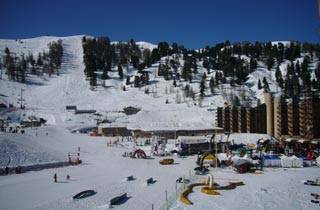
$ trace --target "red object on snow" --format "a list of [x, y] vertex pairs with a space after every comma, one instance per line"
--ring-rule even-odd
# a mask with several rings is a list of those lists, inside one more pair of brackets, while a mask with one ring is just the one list
[[94, 131], [90, 132], [89, 131], [89, 135], [94, 137], [98, 136], [102, 136], [101, 135]]

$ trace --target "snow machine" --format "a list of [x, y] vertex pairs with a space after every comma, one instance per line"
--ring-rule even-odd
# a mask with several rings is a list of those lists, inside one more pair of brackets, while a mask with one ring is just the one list
[[114, 205], [119, 205], [123, 203], [128, 199], [127, 194], [128, 193], [125, 193], [121, 195], [113, 198], [110, 200], [110, 204], [111, 206]]
[[98, 193], [93, 190], [85, 190], [87, 191], [83, 191], [79, 193], [74, 196], [73, 195], [73, 199], [81, 199], [91, 196], [96, 195], [94, 194]]
[[136, 179], [131, 175], [131, 176], [126, 177], [126, 181], [132, 181]]
[[179, 177], [176, 181], [177, 183], [181, 183], [188, 184], [190, 183], [190, 180], [189, 179], [185, 179], [181, 177]]
[[147, 179], [146, 182], [147, 185], [153, 184], [157, 181], [155, 180], [151, 177], [152, 178]]

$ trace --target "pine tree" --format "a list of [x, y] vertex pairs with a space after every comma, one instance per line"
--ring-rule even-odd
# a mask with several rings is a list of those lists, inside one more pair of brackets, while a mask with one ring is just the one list
[[20, 62], [21, 70], [20, 69], [21, 73], [20, 78], [20, 82], [24, 83], [26, 80], [27, 63], [27, 62], [24, 57], [24, 55], [23, 55]]
[[30, 53], [28, 59], [29, 62], [31, 66], [31, 74], [35, 75], [37, 73], [36, 70], [35, 65], [35, 61], [33, 57], [33, 54]]
[[10, 51], [8, 47], [6, 47], [5, 50], [4, 66], [6, 68], [8, 68], [8, 66], [12, 59], [13, 60], [12, 56], [11, 58], [11, 54]]
[[315, 70], [315, 75], [318, 82], [320, 81], [320, 64], [318, 64], [316, 69]]
[[123, 70], [121, 64], [118, 65], [118, 71], [119, 77], [122, 81], [124, 75], [123, 74]]
[[94, 72], [89, 78], [90, 85], [93, 90], [94, 86], [95, 88], [97, 84], [96, 75]]
[[257, 61], [253, 58], [251, 58], [250, 61], [250, 72], [252, 72], [256, 70], [257, 66]]
[[260, 79], [258, 81], [258, 88], [259, 90], [263, 88], [262, 87]]
[[[58, 70], [61, 66], [62, 62], [63, 51], [62, 40], [58, 40], [57, 42], [53, 42], [49, 44], [49, 54], [50, 64], [57, 72], [58, 74]], [[32, 63], [31, 64], [32, 66]]]
[[[96, 76], [95, 72], [97, 69], [97, 63], [96, 54], [97, 56], [96, 49], [96, 39], [91, 39], [87, 38], [86, 40], [87, 41], [83, 43], [83, 59], [85, 66], [84, 72], [85, 72], [87, 78], [89, 78], [90, 84], [92, 88], [96, 85]], [[52, 67], [51, 63], [53, 63], [51, 61], [50, 64], [46, 67], [50, 77], [51, 74], [52, 72]], [[107, 78], [107, 68], [105, 68], [103, 77]]]
[[159, 42], [158, 45], [159, 53], [161, 57], [167, 56], [169, 53], [169, 44], [166, 42]]
[[131, 55], [131, 63], [134, 68], [138, 69], [139, 63], [139, 57], [135, 55]]
[[38, 54], [37, 62], [37, 66], [40, 67], [43, 65], [43, 62], [41, 53]]
[[280, 68], [279, 65], [276, 69], [275, 75], [276, 79], [277, 82], [279, 78], [282, 77], [281, 70], [280, 72]]
[[269, 56], [266, 63], [267, 63], [267, 67], [270, 71], [272, 67], [273, 67], [274, 63], [274, 58], [270, 56]]
[[213, 94], [214, 93], [215, 81], [214, 77], [212, 76], [209, 83], [211, 93]]
[[140, 77], [139, 76], [135, 76], [134, 79], [134, 87], [137, 87], [135, 88], [140, 87]]
[[203, 67], [207, 69], [207, 73], [210, 74], [211, 73], [210, 70], [210, 64], [208, 60], [209, 59], [204, 59], [203, 62]]
[[149, 79], [150, 81], [149, 72], [145, 72], [145, 75], [146, 83], [144, 84], [149, 85]]
[[206, 80], [206, 73], [204, 73], [202, 79], [200, 83], [200, 94], [201, 98], [203, 98], [205, 94], [205, 90], [206, 88], [205, 84]]
[[310, 90], [311, 88], [311, 77], [310, 73], [308, 69], [309, 63], [310, 62], [309, 57], [305, 57], [305, 58], [301, 66], [301, 78], [303, 82], [304, 87], [306, 90]]
[[[191, 69], [189, 61], [186, 60], [183, 67], [182, 71], [182, 75], [181, 75], [184, 80], [187, 81], [189, 79], [190, 81], [190, 74], [192, 77], [191, 73]], [[192, 81], [192, 78], [191, 79]]]
[[8, 76], [9, 80], [15, 80], [16, 78], [16, 67], [14, 59], [11, 55], [11, 54], [8, 48], [6, 48], [5, 51], [5, 66], [7, 70], [6, 72]]
[[110, 78], [108, 74], [107, 68], [104, 68], [103, 70], [103, 74], [101, 75], [101, 79], [104, 80], [109, 79]]
[[144, 62], [147, 67], [151, 67], [152, 63], [151, 51], [149, 49], [145, 49], [143, 52], [143, 60]]
[[126, 81], [126, 85], [129, 85], [130, 83], [130, 76], [127, 76]]
[[233, 106], [238, 107], [236, 106], [240, 106], [240, 101], [238, 97], [239, 96], [234, 96], [232, 102]]
[[177, 87], [177, 84], [175, 79], [174, 78], [173, 85], [175, 87]]
[[301, 74], [300, 65], [299, 61], [297, 61], [295, 69], [295, 71], [299, 77]]
[[190, 74], [188, 79], [191, 84], [192, 82], [192, 78], [193, 80], [192, 74]]
[[275, 73], [276, 80], [278, 84], [282, 89], [283, 87], [283, 80], [281, 72], [279, 66], [278, 66]]
[[174, 54], [179, 53], [179, 47], [177, 43], [172, 43], [171, 47], [172, 49], [170, 54]]
[[190, 86], [191, 85], [187, 84], [186, 85], [183, 90], [184, 90], [184, 95], [187, 97], [191, 96], [189, 94]]
[[151, 62], [154, 63], [160, 60], [161, 57], [160, 57], [158, 48], [154, 48], [152, 51], [151, 56]]
[[195, 57], [194, 59], [193, 57], [192, 62], [193, 73], [196, 74], [198, 73], [197, 61]]
[[267, 91], [271, 90], [269, 89], [269, 85], [266, 79], [266, 77], [264, 77], [263, 80], [263, 84], [264, 84], [263, 88]]

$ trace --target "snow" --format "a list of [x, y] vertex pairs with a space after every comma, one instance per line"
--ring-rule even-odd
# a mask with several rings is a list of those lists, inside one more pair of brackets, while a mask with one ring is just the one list
[[240, 186], [233, 190], [227, 191], [220, 191], [221, 195], [219, 196], [210, 196], [202, 194], [200, 190], [202, 188], [195, 188], [193, 192], [187, 197], [195, 204], [191, 206], [186, 206], [178, 201], [175, 206], [171, 208], [172, 210], [193, 209], [209, 210], [210, 209], [228, 210], [239, 209], [243, 210], [268, 209], [282, 209], [286, 210], [295, 209], [318, 209], [319, 206], [310, 202], [311, 198], [310, 193], [314, 193], [316, 189], [311, 186], [307, 186], [302, 183], [307, 179], [316, 179], [319, 175], [319, 168], [303, 168], [295, 169], [271, 168], [265, 170], [262, 175], [248, 174], [236, 174], [232, 171], [227, 169], [223, 170], [216, 170], [212, 173], [215, 182], [222, 183], [227, 183], [229, 178], [243, 181], [246, 185]]
[[[82, 41], [83, 35], [68, 37], [43, 37], [14, 41], [16, 40], [0, 40], [0, 52], [3, 52], [5, 47], [9, 47], [11, 51], [19, 53], [25, 53], [32, 52], [35, 56], [37, 53], [48, 49], [48, 44], [61, 38], [64, 50], [62, 66], [59, 77], [54, 75], [50, 78], [46, 75], [40, 76], [29, 76], [26, 84], [9, 81], [5, 78], [0, 82], [0, 94], [5, 95], [8, 102], [18, 106], [17, 99], [20, 95], [20, 90], [23, 89], [23, 94], [26, 101], [27, 112], [37, 112], [47, 116], [49, 123], [53, 124], [57, 123], [52, 116], [56, 117], [58, 115], [65, 115], [65, 106], [70, 105], [75, 105], [80, 109], [95, 109], [104, 114], [109, 112], [120, 111], [125, 107], [130, 106], [134, 106], [142, 108], [143, 112], [136, 117], [124, 116], [120, 117], [114, 120], [129, 122], [132, 123], [131, 127], [145, 127], [145, 129], [152, 129], [156, 126], [164, 125], [167, 122], [171, 123], [170, 127], [174, 124], [179, 128], [199, 127], [203, 125], [207, 127], [213, 126], [214, 118], [214, 113], [207, 111], [207, 104], [200, 108], [194, 105], [192, 100], [187, 100], [183, 98], [183, 94], [181, 88], [172, 88], [172, 81], [166, 81], [162, 78], [156, 76], [157, 64], [147, 70], [151, 72], [150, 77], [149, 94], [144, 94], [144, 88], [139, 89], [128, 86], [126, 87], [127, 91], [122, 90], [124, 82], [119, 80], [117, 71], [115, 70], [109, 75], [112, 79], [106, 80], [104, 84], [107, 88], [100, 86], [92, 91], [88, 82], [85, 78], [84, 71]], [[139, 46], [152, 49], [155, 45], [145, 42], [136, 42]], [[144, 120], [153, 113], [152, 121], [153, 125], [146, 123], [143, 126], [139, 123]], [[135, 75], [137, 72], [131, 69], [125, 69], [125, 74]], [[177, 119], [174, 123], [171, 118], [176, 113]], [[65, 119], [69, 119], [75, 123], [73, 115]], [[174, 103], [179, 96], [181, 103]], [[182, 118], [182, 116], [191, 114], [189, 118]], [[165, 104], [166, 99], [169, 99], [170, 104]], [[167, 94], [164, 89], [170, 89]], [[221, 103], [219, 98], [216, 103]], [[203, 103], [213, 103], [208, 101]], [[82, 122], [87, 121], [83, 118]]]
[[[3, 55], [5, 47], [19, 55], [31, 52], [36, 57], [38, 53], [47, 50], [50, 42], [62, 39], [64, 54], [60, 76], [52, 75], [28, 76], [26, 84], [9, 81], [4, 77], [0, 82], [0, 99], [6, 103], [11, 103], [18, 107], [17, 99], [22, 88], [26, 106], [25, 110], [15, 109], [0, 111], [1, 118], [12, 118], [12, 125], [24, 117], [33, 116], [47, 120], [46, 125], [37, 129], [28, 127], [25, 134], [0, 133], [0, 167], [10, 166], [38, 164], [65, 161], [69, 152], [76, 153], [79, 146], [81, 149], [82, 165], [36, 171], [18, 175], [0, 176], [0, 197], [1, 209], [106, 209], [110, 199], [127, 191], [130, 199], [116, 209], [150, 209], [153, 203], [156, 210], [165, 204], [165, 190], [170, 195], [175, 194], [175, 180], [179, 177], [189, 175], [195, 166], [196, 157], [192, 156], [182, 159], [174, 156], [176, 165], [164, 166], [159, 164], [160, 157], [146, 160], [123, 158], [122, 153], [132, 151], [134, 147], [132, 142], [118, 147], [107, 147], [107, 141], [116, 140], [103, 137], [93, 137], [83, 134], [72, 134], [71, 130], [96, 126], [97, 116], [90, 114], [77, 115], [64, 109], [68, 105], [75, 105], [80, 109], [96, 109], [103, 119], [110, 120], [114, 125], [125, 124], [130, 128], [148, 130], [209, 129], [214, 128], [216, 106], [222, 106], [233, 95], [240, 96], [244, 91], [250, 99], [263, 99], [261, 90], [257, 90], [257, 80], [266, 77], [273, 92], [278, 88], [274, 81], [274, 69], [268, 71], [263, 63], [259, 63], [258, 71], [250, 74], [246, 86], [233, 88], [228, 85], [220, 85], [212, 95], [207, 89], [206, 96], [202, 102], [183, 97], [184, 81], [178, 82], [178, 87], [173, 87], [172, 82], [157, 76], [158, 63], [147, 69], [150, 73], [149, 94], [145, 94], [145, 88], [136, 88], [126, 85], [127, 92], [122, 90], [124, 82], [119, 79], [116, 69], [108, 76], [112, 78], [105, 83], [108, 88], [100, 86], [92, 91], [84, 75], [83, 52], [81, 40], [83, 35], [68, 37], [42, 37], [19, 40], [0, 40], [0, 54]], [[191, 195], [191, 199], [196, 201], [194, 206], [188, 207], [179, 202], [172, 209], [268, 209], [272, 208], [293, 209], [312, 209], [317, 207], [309, 202], [309, 195], [312, 189], [302, 184], [302, 180], [316, 178], [319, 173], [318, 168], [300, 168], [298, 169], [267, 169], [261, 176], [249, 174], [239, 175], [229, 169], [222, 169], [212, 172], [215, 177], [243, 179], [246, 185], [233, 191], [223, 192], [223, 196], [211, 198], [201, 195], [198, 190]], [[245, 143], [254, 143], [260, 138], [269, 138], [259, 134], [232, 134], [228, 140]], [[95, 196], [75, 202], [71, 199], [74, 194], [87, 189], [93, 189], [98, 192]], [[120, 111], [129, 106], [139, 107], [141, 111], [134, 115], [126, 115]], [[142, 48], [152, 50], [156, 45], [145, 42], [136, 42]], [[197, 92], [199, 88], [200, 75], [196, 77], [190, 86]], [[152, 177], [158, 181], [150, 186], [144, 186], [145, 180]], [[130, 67], [123, 72], [128, 75], [134, 75], [138, 72]], [[138, 179], [129, 183], [123, 179], [131, 174]], [[53, 183], [53, 173], [58, 173], [59, 183]], [[199, 75], [206, 71], [199, 62], [198, 67]], [[143, 147], [149, 155], [151, 146]], [[65, 180], [67, 174], [71, 175], [71, 180]], [[285, 63], [281, 71], [285, 75]], [[208, 78], [215, 74], [214, 70]], [[244, 60], [249, 59], [241, 55]], [[167, 148], [174, 148], [174, 144]], [[179, 63], [183, 64], [182, 58]]]
[[[40, 150], [49, 153], [60, 154], [60, 158], [67, 159], [67, 152], [76, 152], [79, 145], [81, 149], [80, 156], [84, 163], [79, 166], [75, 166], [31, 172], [20, 175], [0, 176], [0, 195], [1, 209], [94, 209], [106, 205], [111, 198], [125, 192], [131, 197], [126, 203], [121, 206], [122, 209], [143, 208], [150, 208], [153, 203], [157, 209], [164, 201], [166, 189], [171, 195], [174, 191], [174, 184], [177, 177], [189, 174], [189, 165], [195, 161], [195, 157], [181, 159], [174, 157], [176, 165], [168, 166], [163, 166], [158, 163], [159, 158], [146, 160], [140, 159], [123, 158], [122, 153], [129, 150], [125, 148], [111, 148], [106, 145], [107, 142], [105, 137], [90, 137], [86, 135], [72, 134], [56, 126], [46, 126], [38, 129], [38, 136], [35, 136], [35, 131], [31, 129], [27, 129], [25, 138], [23, 140], [31, 147], [48, 145]], [[77, 202], [72, 201], [72, 196], [85, 189], [93, 189], [98, 192], [97, 195]], [[153, 177], [157, 182], [150, 186], [144, 186], [144, 182], [148, 177]], [[8, 141], [13, 142], [17, 142], [21, 139], [21, 134], [12, 134]], [[123, 181], [124, 177], [132, 175], [137, 179], [129, 183]], [[53, 174], [57, 172], [59, 183], [53, 183]], [[68, 182], [65, 178], [68, 173], [72, 178]], [[16, 198], [14, 202], [8, 202], [13, 196]], [[1, 134], [0, 139], [3, 139], [5, 134]], [[39, 156], [37, 158], [44, 158], [45, 156]], [[48, 136], [44, 135], [48, 131]], [[24, 189], [23, 191], [17, 189]]]
[[142, 49], [148, 49], [152, 51], [154, 48], [157, 48], [157, 45], [147, 42], [143, 41], [139, 41], [135, 43]]
[[[39, 127], [37, 137], [34, 129], [27, 129], [25, 135], [1, 133], [0, 138], [2, 143], [6, 145], [10, 142], [21, 145], [26, 155], [25, 158], [36, 163], [49, 157], [48, 153], [58, 157], [56, 160], [66, 160], [68, 152], [76, 152], [79, 145], [81, 149], [80, 158], [84, 161], [82, 165], [30, 172], [18, 175], [0, 176], [0, 195], [1, 209], [46, 209], [50, 210], [61, 209], [106, 209], [110, 199], [126, 192], [130, 199], [116, 209], [150, 209], [153, 203], [155, 209], [159, 209], [165, 204], [165, 190], [170, 198], [175, 195], [175, 181], [178, 177], [189, 176], [195, 166], [196, 156], [191, 156], [183, 159], [173, 156], [176, 164], [168, 166], [162, 166], [157, 162], [162, 158], [158, 157], [146, 160], [126, 158], [122, 157], [123, 152], [133, 151], [133, 147], [126, 143], [121, 147], [107, 147], [107, 137], [91, 137], [87, 135], [73, 134], [64, 129], [65, 123], [57, 124], [59, 125]], [[244, 174], [238, 174], [227, 167], [226, 169], [213, 169], [212, 173], [216, 182], [223, 183], [227, 179], [236, 179], [244, 181], [246, 185], [230, 191], [221, 191], [222, 196], [212, 197], [205, 196], [196, 188], [189, 198], [194, 202], [193, 206], [188, 207], [178, 201], [173, 204], [172, 209], [268, 209], [272, 208], [279, 209], [317, 209], [318, 207], [310, 202], [309, 194], [314, 191], [314, 187], [302, 185], [303, 180], [310, 179], [316, 179], [319, 175], [319, 168], [313, 168], [279, 169], [267, 168], [262, 175]], [[79, 192], [88, 189], [96, 190], [97, 195], [78, 201], [73, 201], [72, 196]], [[146, 179], [151, 177], [158, 181], [148, 187], [144, 184]], [[137, 179], [131, 182], [124, 181], [125, 177], [132, 175]], [[58, 175], [58, 183], [53, 182], [53, 173]], [[29, 147], [36, 150], [38, 154], [34, 155], [34, 151], [29, 151]], [[150, 147], [142, 147], [149, 154]], [[65, 178], [69, 173], [71, 180]], [[33, 155], [38, 160], [32, 160]], [[10, 153], [16, 153], [15, 149]]]

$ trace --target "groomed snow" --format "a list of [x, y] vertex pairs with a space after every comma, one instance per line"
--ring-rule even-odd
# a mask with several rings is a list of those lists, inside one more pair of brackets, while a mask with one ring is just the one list
[[[162, 166], [158, 162], [161, 158], [157, 157], [147, 160], [126, 158], [122, 157], [122, 153], [133, 151], [132, 144], [124, 144], [120, 147], [107, 147], [107, 137], [92, 137], [80, 134], [72, 134], [63, 128], [63, 123], [58, 126], [46, 126], [38, 129], [38, 135], [35, 137], [35, 130], [28, 129], [22, 139], [20, 134], [11, 134], [10, 138], [5, 140], [5, 134], [0, 135], [1, 142], [6, 141], [17, 142], [21, 145], [28, 144], [24, 152], [27, 158], [33, 157], [33, 151], [29, 152], [28, 148], [40, 148], [44, 154], [55, 154], [60, 159], [67, 159], [67, 152], [76, 152], [79, 145], [81, 149], [80, 159], [84, 161], [82, 165], [36, 171], [16, 175], [0, 176], [0, 197], [1, 209], [5, 210], [22, 209], [70, 210], [75, 209], [107, 209], [110, 199], [123, 193], [128, 193], [129, 199], [123, 204], [114, 209], [151, 209], [152, 203], [155, 209], [160, 209], [165, 203], [165, 191], [167, 191], [169, 199], [175, 196], [175, 180], [179, 177], [189, 177], [195, 167], [196, 156], [191, 156], [183, 159], [173, 156], [176, 164], [168, 166]], [[212, 173], [217, 183], [225, 184], [228, 179], [236, 179], [244, 181], [245, 185], [230, 191], [221, 191], [221, 196], [212, 197], [203, 195], [197, 187], [189, 197], [194, 205], [186, 206], [179, 201], [173, 203], [172, 209], [225, 209], [229, 210], [238, 209], [254, 210], [261, 209], [282, 209], [287, 210], [318, 209], [318, 206], [310, 202], [310, 193], [317, 193], [316, 187], [303, 185], [303, 181], [307, 179], [316, 179], [319, 175], [319, 168], [299, 168], [295, 169], [267, 168], [262, 175], [246, 174], [238, 174], [232, 170], [228, 169], [213, 169]], [[88, 189], [97, 190], [97, 195], [78, 201], [73, 201], [72, 196], [79, 192]], [[145, 186], [145, 180], [151, 177], [155, 178], [156, 182], [149, 186]], [[131, 182], [126, 182], [124, 178], [131, 175], [137, 179]], [[54, 173], [58, 174], [58, 183], [53, 182]], [[37, 154], [37, 159], [48, 158]], [[71, 176], [71, 180], [66, 180], [67, 175]]]

